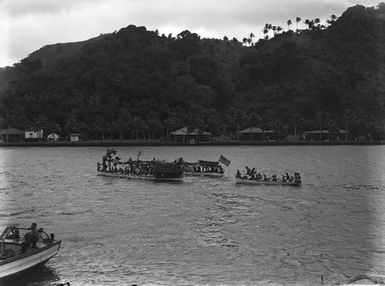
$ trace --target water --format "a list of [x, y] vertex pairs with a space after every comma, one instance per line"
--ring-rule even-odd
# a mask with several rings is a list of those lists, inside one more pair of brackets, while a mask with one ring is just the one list
[[[173, 160], [182, 157], [187, 161], [216, 160], [222, 154], [232, 161], [223, 179], [188, 178], [182, 183], [160, 183], [96, 176], [96, 163], [105, 152], [105, 148], [0, 148], [0, 225], [15, 223], [26, 225], [36, 222], [48, 232], [55, 232], [56, 238], [62, 239], [62, 247], [57, 255], [44, 266], [17, 278], [4, 281], [0, 285], [55, 285], [66, 282], [76, 285], [218, 285], [322, 285], [321, 274], [325, 285], [345, 283], [357, 275], [363, 274], [378, 278], [385, 277], [385, 192], [385, 146], [273, 146], [195, 147], [121, 147], [117, 149], [121, 158], [135, 157], [142, 149], [142, 159], [160, 158]], [[303, 187], [234, 185], [234, 174], [237, 169], [243, 170], [245, 165], [261, 170], [299, 171], [303, 179]]]

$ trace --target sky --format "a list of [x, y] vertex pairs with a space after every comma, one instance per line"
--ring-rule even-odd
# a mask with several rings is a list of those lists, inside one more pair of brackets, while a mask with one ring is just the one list
[[324, 23], [333, 14], [339, 16], [349, 7], [359, 4], [367, 6], [374, 6], [382, 1], [374, 0], [188, 0], [41, 0], [0, 0], [0, 67], [9, 66], [20, 61], [34, 51], [46, 45], [87, 40], [103, 33], [110, 33], [132, 24], [138, 26], [144, 26], [149, 30], [156, 30], [167, 35], [171, 33], [175, 36], [185, 30], [199, 34], [203, 38], [222, 38], [226, 36], [231, 39], [235, 37], [240, 41], [252, 33], [258, 38], [263, 35], [262, 30], [265, 23], [269, 23], [287, 28], [286, 22], [290, 19], [294, 23], [297, 16], [303, 20], [308, 19], [320, 18]]

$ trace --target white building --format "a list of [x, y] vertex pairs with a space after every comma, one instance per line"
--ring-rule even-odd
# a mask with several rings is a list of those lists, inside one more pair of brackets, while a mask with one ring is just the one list
[[27, 140], [31, 139], [29, 140], [38, 140], [43, 139], [43, 131], [42, 129], [38, 131], [25, 131], [25, 139]]
[[79, 141], [79, 135], [81, 134], [77, 133], [70, 133], [70, 140], [71, 142], [75, 142]]

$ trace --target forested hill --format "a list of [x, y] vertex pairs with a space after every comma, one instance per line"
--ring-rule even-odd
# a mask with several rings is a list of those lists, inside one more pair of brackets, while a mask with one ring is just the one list
[[84, 138], [95, 139], [104, 136], [128, 138], [145, 137], [164, 138], [168, 131], [185, 126], [224, 135], [234, 134], [237, 129], [253, 126], [280, 131], [282, 135], [309, 130], [322, 128], [333, 131], [348, 127], [353, 136], [365, 136], [369, 139], [385, 139], [385, 104], [385, 5], [369, 8], [358, 5], [350, 8], [339, 17], [330, 19], [327, 26], [321, 25], [317, 19], [304, 21], [308, 28], [298, 30], [288, 23], [288, 30], [266, 24], [265, 38], [254, 42], [253, 33], [241, 42], [236, 39], [201, 39], [198, 34], [188, 31], [183, 31], [175, 37], [131, 25], [118, 31], [83, 42], [52, 45], [44, 47], [12, 67], [0, 70], [0, 128], [13, 127], [22, 129], [37, 128], [64, 135], [70, 132], [80, 132]]

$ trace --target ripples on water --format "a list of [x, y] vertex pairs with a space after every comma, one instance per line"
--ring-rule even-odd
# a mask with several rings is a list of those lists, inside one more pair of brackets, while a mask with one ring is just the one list
[[[289, 146], [279, 147], [123, 147], [118, 149], [121, 158], [135, 157], [139, 150], [143, 150], [143, 159], [174, 159], [181, 157], [189, 161], [201, 159], [216, 160], [221, 153], [232, 161], [223, 179], [187, 178], [181, 184], [157, 183], [95, 176], [96, 163], [104, 153], [105, 148], [0, 148], [0, 197], [1, 201], [0, 224], [14, 223], [29, 224], [33, 221], [62, 240], [62, 247], [58, 255], [34, 273], [7, 281], [5, 285], [52, 285], [69, 281], [73, 285], [128, 285], [132, 284], [179, 285], [254, 285], [285, 284], [308, 285], [321, 284], [321, 274], [326, 285], [345, 282], [359, 274], [381, 277], [385, 275], [384, 204], [385, 178], [383, 174], [385, 148], [381, 146]], [[271, 186], [240, 186], [233, 184], [236, 169], [243, 169], [245, 165], [261, 170], [300, 171], [305, 184], [300, 188]]]

